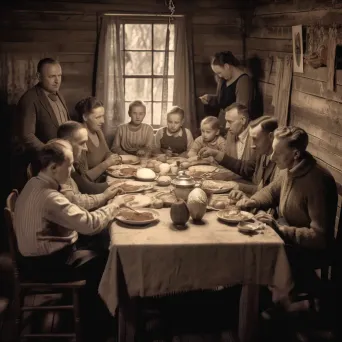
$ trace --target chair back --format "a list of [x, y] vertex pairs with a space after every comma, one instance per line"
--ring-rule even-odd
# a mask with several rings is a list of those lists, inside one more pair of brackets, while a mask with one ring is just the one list
[[17, 261], [18, 249], [17, 241], [16, 236], [14, 229], [13, 222], [15, 205], [18, 197], [18, 190], [14, 189], [13, 189], [7, 198], [6, 202], [6, 206], [4, 210], [5, 222], [6, 224], [8, 240], [10, 253], [12, 259], [16, 270], [16, 275], [18, 275]]

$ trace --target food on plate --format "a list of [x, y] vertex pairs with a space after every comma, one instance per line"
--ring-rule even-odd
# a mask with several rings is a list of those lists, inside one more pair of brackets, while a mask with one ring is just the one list
[[226, 202], [225, 202], [221, 200], [217, 200], [213, 201], [213, 202], [211, 206], [216, 209], [225, 209], [227, 205]]
[[162, 163], [166, 163], [167, 161], [167, 156], [165, 155], [161, 155], [157, 157], [156, 160], [162, 162]]
[[152, 202], [152, 207], [156, 209], [160, 209], [163, 208], [164, 203], [163, 200], [162, 200], [158, 198], [154, 198]]
[[138, 221], [138, 222], [142, 221], [146, 221], [153, 220], [154, 217], [152, 213], [148, 212], [144, 212], [126, 211], [122, 211], [120, 215], [124, 217], [127, 220], [134, 221]]
[[136, 172], [136, 168], [130, 167], [124, 167], [119, 169], [119, 175], [122, 176], [134, 176], [135, 172]]
[[156, 176], [155, 172], [152, 170], [148, 168], [139, 168], [136, 173], [136, 177], [140, 179], [154, 179]]
[[135, 191], [140, 190], [143, 188], [144, 188], [144, 186], [138, 185], [136, 185], [124, 183], [124, 184], [120, 186], [121, 189], [126, 192], [131, 192]]
[[195, 178], [201, 178], [203, 175], [208, 173], [209, 172], [201, 171], [190, 170], [189, 173], [189, 175]]
[[165, 175], [169, 173], [171, 168], [170, 164], [166, 163], [163, 163], [159, 165], [159, 171], [161, 175]]
[[154, 169], [155, 165], [153, 161], [148, 161], [146, 165], [147, 168]]
[[171, 177], [167, 176], [160, 176], [156, 181], [158, 185], [163, 186], [167, 186], [171, 184]]
[[238, 209], [233, 209], [223, 213], [223, 217], [232, 220], [240, 221], [243, 220], [250, 218], [247, 216], [242, 212]]

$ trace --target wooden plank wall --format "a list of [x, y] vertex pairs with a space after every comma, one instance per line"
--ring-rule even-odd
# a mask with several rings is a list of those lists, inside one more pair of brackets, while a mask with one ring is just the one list
[[[336, 71], [336, 92], [327, 92], [327, 67], [314, 69], [305, 64], [303, 73], [293, 73], [290, 113], [291, 123], [305, 129], [309, 135], [309, 151], [325, 166], [331, 171], [338, 185], [339, 193], [342, 194], [342, 82], [342, 70]], [[264, 68], [264, 75], [260, 81], [261, 89], [263, 90], [265, 111], [272, 114], [275, 110], [271, 104], [275, 83], [275, 63], [271, 66], [271, 57], [282, 57], [287, 54], [292, 54], [292, 26], [301, 24], [305, 27], [319, 23], [327, 28], [335, 23], [338, 24], [342, 22], [342, 1], [322, 0], [301, 1], [291, 0], [270, 1], [264, 0], [255, 8], [252, 26], [246, 42], [248, 55], [258, 55], [262, 60]]]
[[[37, 60], [46, 56], [51, 56], [59, 59], [63, 69], [63, 81], [61, 89], [65, 96], [69, 107], [73, 108], [76, 102], [81, 98], [91, 94], [92, 75], [96, 37], [97, 13], [112, 12], [169, 14], [163, 0], [105, 0], [97, 1], [77, 0], [69, 1], [65, 0], [55, 1], [39, 0], [17, 4], [15, 0], [9, 9], [2, 10], [0, 17], [0, 51], [10, 53], [23, 58], [30, 56]], [[190, 0], [186, 2], [174, 2], [176, 6], [176, 14], [188, 13], [192, 15], [193, 43], [196, 81], [196, 96], [215, 91], [216, 87], [209, 63], [210, 56], [217, 51], [224, 50], [232, 50], [237, 56], [242, 57], [242, 44], [240, 32], [240, 21], [238, 11], [234, 8], [233, 1], [219, 0]], [[198, 105], [199, 112], [203, 107]]]

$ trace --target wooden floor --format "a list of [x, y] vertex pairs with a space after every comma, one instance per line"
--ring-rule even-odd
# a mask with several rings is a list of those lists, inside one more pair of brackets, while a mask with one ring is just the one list
[[[330, 342], [335, 341], [332, 333], [327, 328], [319, 333], [313, 333], [314, 328], [320, 324], [315, 317], [311, 316], [305, 311], [305, 307], [299, 307], [298, 311], [293, 312], [288, 320], [279, 322], [269, 327], [266, 326], [266, 333], [259, 340], [263, 342]], [[55, 332], [71, 332], [73, 319], [71, 313], [64, 312], [60, 313], [49, 312], [41, 313], [25, 314], [23, 321], [23, 331], [27, 333], [42, 332], [46, 333]], [[227, 330], [219, 330], [209, 333], [189, 333], [175, 334], [171, 342], [239, 342], [235, 332]], [[26, 297], [26, 305], [40, 305], [47, 302], [51, 303], [60, 300], [60, 297], [53, 295], [37, 295], [33, 296]], [[3, 330], [4, 335], [0, 337], [0, 341], [4, 342], [9, 341], [13, 342], [13, 339], [8, 339], [8, 329], [14, 322], [7, 322]], [[192, 331], [203, 328], [203, 324], [199, 322], [199, 326], [191, 328]], [[106, 342], [115, 342], [116, 340], [114, 336], [108, 338]], [[47, 339], [39, 339], [40, 342], [51, 341]], [[53, 341], [63, 341], [60, 339], [53, 339]], [[163, 341], [163, 339], [158, 339], [153, 341]], [[28, 341], [35, 341], [35, 339], [31, 339]], [[149, 342], [145, 340], [141, 342]], [[291, 331], [289, 333], [289, 326]]]

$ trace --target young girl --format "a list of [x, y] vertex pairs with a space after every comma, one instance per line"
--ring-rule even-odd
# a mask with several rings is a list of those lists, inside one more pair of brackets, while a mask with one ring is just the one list
[[111, 150], [115, 153], [123, 155], [126, 154], [130, 154], [147, 157], [151, 155], [154, 141], [154, 132], [151, 126], [142, 122], [146, 114], [146, 105], [141, 101], [137, 100], [130, 103], [128, 113], [131, 119], [130, 123], [122, 124], [117, 129]]
[[76, 104], [75, 109], [78, 115], [80, 121], [88, 131], [87, 150], [80, 163], [80, 167], [90, 180], [95, 181], [102, 181], [105, 175], [104, 172], [111, 166], [120, 163], [120, 159], [118, 155], [115, 155], [110, 151], [102, 131], [102, 127], [104, 123], [104, 118], [105, 110], [102, 102], [94, 97], [87, 97]]
[[167, 114], [167, 126], [159, 129], [156, 134], [155, 139], [155, 145], [156, 153], [169, 153], [175, 155], [179, 155], [189, 150], [193, 142], [193, 137], [191, 132], [187, 128], [183, 128], [184, 120], [184, 110], [178, 106], [174, 106]]
[[199, 151], [204, 147], [209, 147], [220, 151], [225, 152], [226, 148], [226, 140], [220, 136], [220, 123], [217, 117], [212, 116], [208, 116], [201, 121], [201, 136], [195, 139], [188, 154], [189, 158], [197, 156]]

